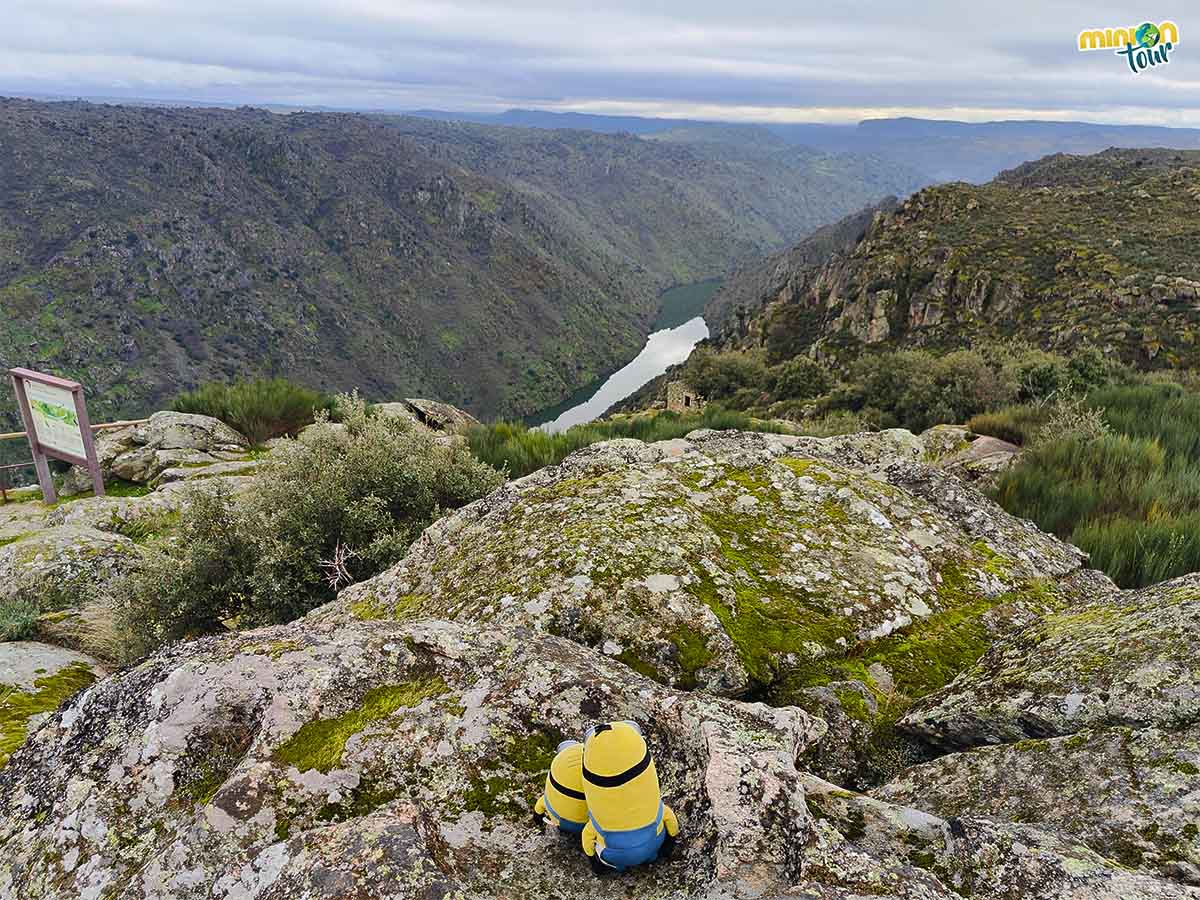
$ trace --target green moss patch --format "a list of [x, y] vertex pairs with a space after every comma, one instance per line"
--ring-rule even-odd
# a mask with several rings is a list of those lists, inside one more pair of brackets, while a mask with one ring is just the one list
[[429, 599], [427, 595], [421, 594], [407, 594], [400, 597], [390, 605], [382, 603], [373, 596], [368, 596], [361, 600], [350, 604], [350, 611], [352, 616], [360, 620], [404, 619], [410, 618], [419, 611], [423, 603]]
[[181, 515], [177, 510], [148, 515], [132, 520], [118, 522], [116, 531], [139, 544], [147, 544], [165, 537], [178, 526], [181, 520]]
[[627, 648], [615, 658], [640, 674], [657, 682], [665, 684], [667, 681], [660, 671], [654, 665], [638, 656], [632, 649]]
[[[120, 479], [105, 482], [105, 495], [109, 497], [141, 497], [151, 493], [153, 489], [146, 485], [127, 481]], [[89, 490], [69, 497], [59, 499], [56, 503], [49, 505], [53, 508], [76, 501], [90, 498], [94, 496], [94, 491]]]
[[694, 689], [697, 685], [696, 673], [710, 663], [716, 655], [708, 648], [705, 638], [700, 632], [680, 626], [671, 634], [670, 639], [677, 652], [677, 661], [682, 673], [679, 683], [680, 687], [686, 690]]
[[[734, 598], [730, 603], [712, 576], [704, 576], [688, 590], [713, 610], [737, 649], [739, 658], [753, 682], [761, 686], [770, 685], [779, 674], [779, 658], [789, 653], [811, 658], [821, 653], [840, 638], [849, 639], [853, 627], [845, 617], [831, 614], [806, 601], [804, 596], [793, 589], [785, 589], [771, 580], [753, 577], [731, 588]], [[743, 561], [753, 558], [753, 549], [738, 552]]]
[[447, 694], [449, 689], [441, 678], [435, 676], [397, 685], [377, 687], [367, 692], [360, 706], [334, 718], [317, 720], [306, 724], [275, 752], [276, 759], [283, 764], [293, 766], [302, 772], [314, 769], [326, 774], [340, 763], [347, 741], [372, 723], [388, 716], [403, 707], [415, 707], [425, 700]]
[[12, 753], [23, 744], [26, 739], [29, 719], [36, 715], [55, 711], [76, 693], [90, 685], [96, 680], [96, 676], [86, 663], [71, 663], [53, 675], [35, 679], [34, 690], [30, 692], [19, 691], [11, 687], [0, 687], [0, 767], [6, 764]]
[[486, 820], [499, 816], [514, 818], [525, 817], [529, 812], [530, 798], [536, 794], [563, 738], [562, 733], [555, 731], [535, 731], [525, 734], [508, 736], [496, 757], [470, 778], [470, 784], [462, 798], [464, 811], [482, 812]]
[[819, 461], [812, 459], [792, 458], [784, 457], [776, 461], [790, 470], [799, 477], [808, 477], [819, 483], [825, 483], [832, 480], [828, 472], [824, 471]]

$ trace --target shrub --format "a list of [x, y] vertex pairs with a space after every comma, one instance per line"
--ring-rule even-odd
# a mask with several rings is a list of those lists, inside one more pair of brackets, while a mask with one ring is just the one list
[[878, 411], [868, 409], [857, 412], [839, 410], [801, 420], [798, 425], [798, 430], [806, 436], [824, 437], [878, 430]]
[[851, 366], [851, 377], [857, 387], [854, 393], [865, 403], [869, 403], [879, 409], [890, 422], [920, 432], [935, 424], [963, 422], [972, 416], [1012, 401], [1012, 390], [983, 355], [975, 351], [960, 351], [939, 357], [925, 351], [901, 351], [863, 356]]
[[1146, 485], [1163, 474], [1165, 455], [1156, 441], [1124, 435], [1108, 435], [1099, 439], [1066, 438], [1045, 443], [1027, 452], [1018, 466], [1002, 474], [997, 483], [997, 500], [1009, 511], [1038, 523], [1043, 528], [1067, 539], [1077, 523], [1090, 518], [1129, 512], [1141, 514]]
[[751, 389], [757, 392], [768, 391], [771, 386], [771, 378], [762, 360], [755, 356], [738, 352], [716, 353], [706, 348], [698, 348], [689, 358], [683, 369], [684, 379], [702, 395], [710, 401], [717, 401], [729, 398], [740, 390]]
[[1071, 392], [1086, 393], [1094, 389], [1108, 385], [1116, 381], [1128, 379], [1129, 371], [1122, 363], [1107, 356], [1098, 347], [1088, 345], [1078, 349], [1072, 353], [1067, 364]]
[[27, 599], [17, 598], [0, 602], [0, 641], [20, 641], [32, 638], [38, 632], [39, 605]]
[[1025, 348], [1013, 352], [1003, 363], [1000, 370], [1002, 379], [1015, 389], [1018, 400], [1022, 402], [1034, 402], [1046, 400], [1061, 391], [1071, 389], [1071, 375], [1065, 358], [1034, 348]]
[[1090, 393], [1086, 404], [1065, 400], [1045, 410], [1055, 417], [1019, 464], [999, 477], [996, 498], [1006, 509], [1064, 537], [1092, 555], [1092, 562], [1125, 588], [1139, 586], [1200, 569], [1200, 396], [1173, 384], [1153, 383], [1128, 386], [1112, 386]]
[[798, 356], [774, 368], [775, 396], [779, 400], [810, 399], [826, 393], [832, 386], [832, 379], [828, 370], [817, 361], [805, 356]]
[[1091, 393], [1088, 397], [1089, 404], [1105, 408], [1106, 419], [1115, 431], [1133, 436], [1156, 438], [1170, 456], [1185, 459], [1200, 459], [1200, 394], [1178, 385], [1166, 383], [1152, 383], [1129, 386], [1105, 388]]
[[632, 438], [649, 442], [679, 438], [699, 428], [776, 432], [782, 429], [778, 424], [753, 419], [740, 412], [729, 410], [719, 404], [709, 403], [702, 413], [683, 415], [671, 412], [616, 418], [573, 427], [563, 432], [551, 434], [539, 428], [530, 428], [518, 422], [503, 421], [488, 425], [475, 426], [468, 434], [469, 447], [476, 457], [512, 477], [520, 477], [549, 465], [555, 465], [572, 452], [595, 443], [616, 438]]
[[257, 625], [289, 621], [334, 598], [339, 586], [373, 576], [400, 559], [420, 532], [445, 509], [461, 506], [498, 486], [503, 479], [495, 470], [473, 458], [461, 443], [444, 444], [403, 418], [371, 417], [361, 399], [343, 396], [338, 399], [344, 425], [332, 425], [324, 412], [302, 440], [283, 441], [259, 469], [250, 492], [236, 499], [226, 491], [194, 489], [173, 536], [150, 546], [143, 562], [113, 591], [126, 632], [145, 634], [145, 648], [176, 638], [216, 631], [230, 625]]
[[317, 392], [293, 384], [280, 377], [230, 383], [210, 383], [177, 396], [171, 404], [175, 411], [206, 415], [220, 419], [244, 435], [254, 444], [261, 444], [274, 437], [293, 435], [315, 421], [316, 411], [333, 409], [333, 401]]
[[1200, 513], [1154, 521], [1141, 521], [1126, 517], [1081, 525], [1072, 532], [1071, 541], [1090, 554], [1092, 564], [1105, 572], [1123, 587], [1141, 587], [1200, 570]]
[[1049, 410], [1045, 423], [1034, 432], [1030, 445], [1036, 445], [1061, 440], [1074, 440], [1084, 443], [1097, 440], [1110, 434], [1111, 430], [1106, 421], [1104, 408], [1087, 405], [1082, 397], [1064, 396], [1057, 400]]
[[980, 413], [967, 420], [966, 427], [974, 433], [998, 438], [1017, 445], [1025, 445], [1031, 442], [1047, 420], [1051, 410], [1043, 406], [1027, 404], [1004, 407], [994, 412]]

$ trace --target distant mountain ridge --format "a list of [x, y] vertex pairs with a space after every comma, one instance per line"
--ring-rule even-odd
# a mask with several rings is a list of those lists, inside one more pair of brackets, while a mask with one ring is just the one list
[[760, 140], [784, 142], [830, 152], [876, 156], [918, 171], [927, 183], [962, 180], [977, 183], [988, 181], [1001, 171], [1053, 153], [1092, 154], [1110, 148], [1163, 147], [1177, 149], [1200, 149], [1200, 129], [1040, 120], [1011, 120], [976, 123], [911, 118], [869, 119], [854, 125], [787, 123], [741, 124], [627, 116], [610, 116], [514, 109], [499, 113], [460, 113], [426, 110], [415, 113], [425, 117], [537, 128], [577, 128], [603, 132], [625, 132], [657, 139], [683, 140], [684, 134], [701, 143], [733, 128], [759, 133]]
[[737, 259], [760, 255], [879, 197], [919, 187], [919, 176], [886, 162], [786, 146], [774, 150], [642, 140], [628, 135], [504, 128], [401, 117], [322, 113], [273, 114], [253, 109], [184, 109], [0, 100], [0, 362], [0, 366], [27, 364], [84, 380], [98, 416], [141, 412], [196, 382], [258, 373], [281, 374], [326, 391], [357, 386], [373, 397], [437, 395], [482, 415], [519, 414], [552, 404], [635, 354], [656, 312], [658, 292], [668, 286], [721, 274]]

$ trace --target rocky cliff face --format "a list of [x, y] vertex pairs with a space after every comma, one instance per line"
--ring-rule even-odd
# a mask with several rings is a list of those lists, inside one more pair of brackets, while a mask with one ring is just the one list
[[[603, 443], [504, 488], [432, 526], [398, 566], [291, 625], [180, 644], [88, 688], [39, 728], [0, 773], [0, 896], [123, 898], [439, 897], [854, 898], [1200, 898], [1195, 692], [1182, 648], [1193, 644], [1195, 578], [1129, 594], [1084, 567], [1082, 553], [1007, 515], [940, 465], [945, 436], [893, 432], [828, 439], [698, 432], [681, 441]], [[573, 843], [535, 828], [528, 812], [556, 743], [595, 722], [622, 717], [642, 723], [685, 835], [673, 858], [608, 881], [594, 878]]]
[[733, 277], [711, 305], [718, 312], [740, 304], [760, 312], [745, 322], [724, 316], [724, 341], [734, 344], [764, 344], [775, 361], [812, 350], [835, 356], [864, 346], [957, 348], [975, 341], [1021, 338], [1049, 348], [1067, 349], [1088, 341], [1141, 368], [1196, 365], [1195, 335], [1200, 324], [1200, 269], [1189, 247], [1194, 243], [1193, 224], [1200, 207], [1200, 153], [1194, 151], [1112, 150], [1090, 157], [1052, 156], [1007, 172], [987, 185], [948, 184], [919, 191], [892, 212], [878, 212], [862, 239], [850, 249], [833, 245], [821, 260], [798, 249]]

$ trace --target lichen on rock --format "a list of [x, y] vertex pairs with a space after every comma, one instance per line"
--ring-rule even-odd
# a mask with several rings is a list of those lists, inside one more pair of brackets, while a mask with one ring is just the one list
[[1026, 739], [1070, 735], [1085, 728], [1112, 725], [1179, 729], [1200, 721], [1200, 675], [1195, 664], [1195, 635], [1200, 632], [1200, 575], [1190, 575], [1144, 589], [1105, 593], [1096, 599], [1051, 613], [998, 642], [978, 663], [943, 691], [926, 698], [902, 719], [900, 728], [930, 744], [947, 750]]
[[620, 439], [576, 453], [562, 464], [528, 476], [430, 527], [398, 567], [348, 590], [325, 615], [341, 615], [340, 607], [403, 618], [436, 615], [456, 620], [530, 625], [603, 650], [662, 682], [729, 695], [768, 688], [794, 669], [850, 655], [855, 649], [962, 606], [990, 603], [1039, 579], [1063, 576], [1079, 567], [1082, 554], [1010, 516], [951, 477], [920, 464], [920, 441], [906, 432], [821, 440], [772, 435], [699, 432], [665, 447]]

